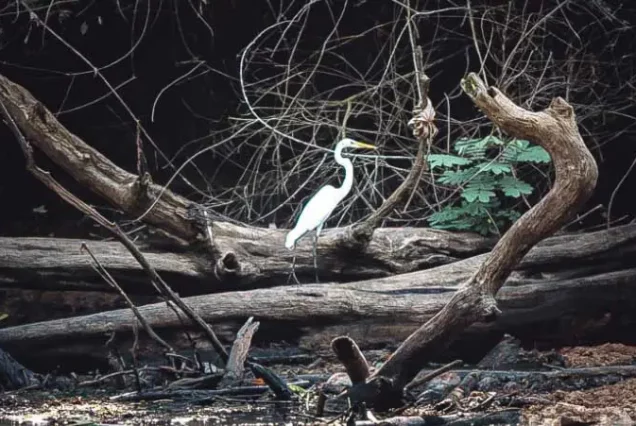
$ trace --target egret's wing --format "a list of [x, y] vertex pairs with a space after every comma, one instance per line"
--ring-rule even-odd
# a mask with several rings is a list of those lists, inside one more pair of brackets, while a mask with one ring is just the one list
[[338, 190], [329, 184], [321, 188], [306, 204], [297, 222], [295, 229], [297, 229], [299, 236], [315, 229], [321, 224], [326, 221], [340, 201]]

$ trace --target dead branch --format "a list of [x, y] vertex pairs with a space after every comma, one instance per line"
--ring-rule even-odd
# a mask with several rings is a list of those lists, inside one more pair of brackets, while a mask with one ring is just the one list
[[11, 390], [23, 388], [29, 386], [34, 386], [38, 385], [42, 382], [35, 373], [18, 362], [8, 353], [0, 349], [0, 387], [4, 390]]
[[[227, 361], [228, 355], [224, 348], [208, 324], [204, 321], [182, 301], [180, 297], [172, 290], [151, 265], [132, 241], [116, 224], [109, 221], [93, 208], [89, 206], [70, 192], [56, 181], [51, 175], [40, 168], [36, 165], [33, 156], [32, 148], [20, 131], [18, 126], [0, 97], [0, 105], [1, 111], [7, 121], [19, 144], [25, 157], [27, 170], [46, 186], [58, 195], [65, 201], [85, 214], [112, 233], [129, 251], [132, 256], [138, 261], [150, 278], [151, 282], [160, 295], [165, 297], [168, 304], [172, 302], [182, 310], [190, 320], [202, 329], [223, 361]], [[40, 115], [51, 114], [44, 110], [39, 112]], [[136, 322], [133, 322], [133, 327], [136, 327]], [[3, 81], [0, 75], [0, 83]], [[4, 87], [0, 84], [0, 88]]]
[[370, 368], [363, 354], [355, 342], [347, 336], [342, 336], [335, 339], [331, 342], [332, 349], [340, 363], [344, 366], [350, 379], [353, 384], [364, 382], [370, 374]]
[[165, 348], [168, 352], [173, 353], [175, 352], [171, 345], [155, 333], [151, 326], [148, 323], [132, 301], [119, 285], [109, 272], [105, 269], [90, 249], [84, 242], [80, 248], [88, 253], [95, 265], [95, 267], [101, 277], [123, 297], [129, 307], [133, 312], [137, 319], [144, 329], [152, 339]]
[[238, 332], [229, 355], [225, 368], [225, 374], [220, 384], [220, 387], [227, 387], [233, 383], [238, 382], [243, 379], [245, 363], [251, 344], [252, 338], [255, 332], [257, 331], [260, 324], [259, 322], [253, 322], [253, 317], [250, 317], [241, 328]]
[[[54, 162], [61, 167], [82, 185], [101, 196], [113, 206], [131, 214], [141, 213], [153, 203], [163, 188], [151, 182], [149, 175], [145, 175], [143, 183], [138, 177], [119, 168], [103, 155], [66, 129], [45, 106], [35, 99], [29, 91], [0, 75], [0, 100], [5, 106], [9, 114], [31, 143], [40, 149]], [[148, 222], [190, 242], [199, 234], [188, 218], [187, 208], [191, 203], [184, 198], [173, 193], [166, 191], [146, 218]]]
[[502, 237], [476, 272], [454, 295], [443, 309], [410, 336], [368, 382], [365, 400], [372, 403], [376, 402], [382, 407], [398, 404], [404, 386], [414, 378], [430, 356], [444, 348], [467, 327], [474, 323], [486, 320], [492, 321], [502, 314], [494, 298], [513, 269], [535, 244], [556, 231], [577, 211], [590, 196], [596, 184], [598, 173], [596, 162], [585, 145], [578, 131], [572, 107], [562, 98], [554, 99], [549, 108], [541, 112], [530, 112], [516, 105], [496, 88], [487, 88], [476, 74], [470, 73], [462, 82], [462, 87], [475, 103], [495, 124], [514, 137], [532, 140], [540, 144], [552, 157], [556, 173], [554, 187], [540, 202], [522, 216]]
[[383, 202], [381, 206], [362, 222], [352, 227], [351, 233], [353, 240], [359, 243], [366, 244], [371, 238], [375, 229], [379, 227], [384, 219], [390, 215], [393, 211], [406, 197], [411, 189], [415, 187], [427, 167], [426, 156], [437, 130], [434, 124], [435, 114], [432, 103], [428, 97], [428, 91], [429, 79], [423, 71], [424, 67], [421, 48], [417, 48], [415, 56], [414, 65], [416, 70], [415, 77], [419, 100], [413, 111], [413, 117], [409, 123], [413, 128], [413, 134], [418, 142], [418, 149], [412, 167], [407, 176], [397, 189]]

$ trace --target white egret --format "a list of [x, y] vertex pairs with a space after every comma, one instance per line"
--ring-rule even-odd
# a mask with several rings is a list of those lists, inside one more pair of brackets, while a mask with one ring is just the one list
[[320, 188], [316, 194], [308, 201], [304, 207], [294, 228], [287, 234], [285, 244], [286, 248], [290, 250], [294, 249], [298, 240], [309, 233], [315, 230], [315, 235], [313, 245], [314, 266], [316, 271], [316, 281], [318, 281], [317, 272], [316, 246], [318, 238], [326, 221], [339, 203], [346, 197], [351, 190], [353, 185], [353, 166], [351, 160], [342, 157], [342, 151], [346, 148], [356, 148], [377, 149], [372, 145], [356, 141], [349, 138], [344, 138], [337, 143], [334, 154], [335, 161], [345, 168], [345, 176], [343, 184], [338, 188], [331, 185], [326, 185]]

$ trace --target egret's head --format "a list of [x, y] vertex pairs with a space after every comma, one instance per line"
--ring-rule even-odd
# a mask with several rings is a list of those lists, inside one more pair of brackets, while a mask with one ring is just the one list
[[347, 148], [360, 148], [371, 149], [375, 149], [377, 148], [373, 145], [367, 144], [368, 143], [359, 142], [349, 138], [344, 138], [338, 142], [337, 147], [342, 148], [340, 149]]

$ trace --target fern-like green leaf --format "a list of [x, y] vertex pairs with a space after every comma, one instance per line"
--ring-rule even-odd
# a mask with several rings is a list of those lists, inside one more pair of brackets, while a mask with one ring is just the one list
[[533, 191], [533, 187], [527, 183], [521, 180], [515, 178], [511, 176], [507, 176], [498, 180], [497, 184], [501, 189], [503, 191], [504, 195], [515, 198], [519, 198], [522, 194], [527, 195], [531, 194]]
[[487, 188], [480, 185], [468, 185], [461, 194], [462, 198], [469, 202], [474, 202], [477, 200], [484, 203], [488, 202], [492, 198], [496, 196], [495, 192]]
[[520, 152], [517, 156], [516, 161], [519, 162], [545, 163], [549, 163], [551, 161], [551, 157], [545, 149], [539, 146], [532, 146]]
[[484, 138], [484, 142], [489, 145], [500, 145], [498, 146], [504, 145], [504, 141], [502, 140], [498, 137], [494, 135], [489, 135]]
[[531, 147], [529, 140], [514, 139], [504, 147], [500, 161], [507, 162], [522, 162], [545, 163], [549, 163], [551, 159], [548, 153], [541, 147], [536, 145]]
[[[514, 139], [505, 142], [496, 136], [490, 135], [479, 139], [460, 139], [455, 142], [454, 149], [458, 156], [448, 154], [432, 155], [427, 159], [432, 168], [438, 167], [444, 170], [436, 179], [438, 183], [460, 187], [460, 195], [461, 203], [445, 206], [442, 210], [431, 215], [427, 220], [432, 227], [439, 229], [466, 230], [488, 235], [498, 233], [521, 216], [521, 212], [504, 206], [501, 201], [502, 196], [517, 198], [525, 194], [531, 194], [534, 189], [530, 184], [511, 176], [515, 163], [547, 163], [552, 160], [543, 148], [532, 145], [528, 140]], [[496, 162], [491, 159], [490, 150], [500, 153]]]
[[509, 164], [498, 162], [486, 162], [488, 163], [483, 163], [476, 165], [481, 171], [494, 173], [492, 174], [496, 175], [500, 175], [509, 173], [513, 172]]
[[480, 201], [470, 202], [463, 201], [461, 208], [460, 206], [461, 211], [464, 215], [479, 218], [484, 217], [488, 217], [489, 213], [489, 209], [493, 208], [493, 204], [492, 201], [497, 201], [495, 200], [490, 200], [487, 204]]
[[303, 395], [307, 393], [308, 391], [305, 389], [297, 385], [291, 384], [287, 384], [288, 388], [294, 393], [298, 395]]
[[514, 210], [509, 210], [505, 209], [498, 212], [498, 216], [504, 218], [510, 222], [514, 222], [520, 218], [522, 214], [518, 211]]
[[485, 139], [481, 138], [482, 139], [460, 139], [455, 142], [454, 146], [454, 150], [460, 155], [468, 157], [472, 159], [481, 159], [485, 158], [485, 154], [487, 147], [488, 143]]
[[513, 139], [506, 145], [509, 146], [514, 146], [518, 148], [520, 150], [524, 150], [530, 147], [530, 143], [528, 140], [522, 139]]
[[441, 176], [436, 180], [440, 183], [450, 185], [456, 185], [458, 186], [463, 184], [470, 180], [474, 175], [472, 168], [468, 170], [451, 171], [453, 170], [445, 170]]
[[428, 217], [428, 220], [431, 225], [435, 225], [440, 224], [446, 222], [450, 222], [458, 219], [463, 213], [462, 209], [450, 206], [448, 206], [437, 212], [434, 213]]
[[465, 158], [448, 154], [431, 154], [427, 156], [427, 160], [431, 168], [441, 167], [446, 168], [456, 166], [468, 165], [472, 163], [472, 160]]

